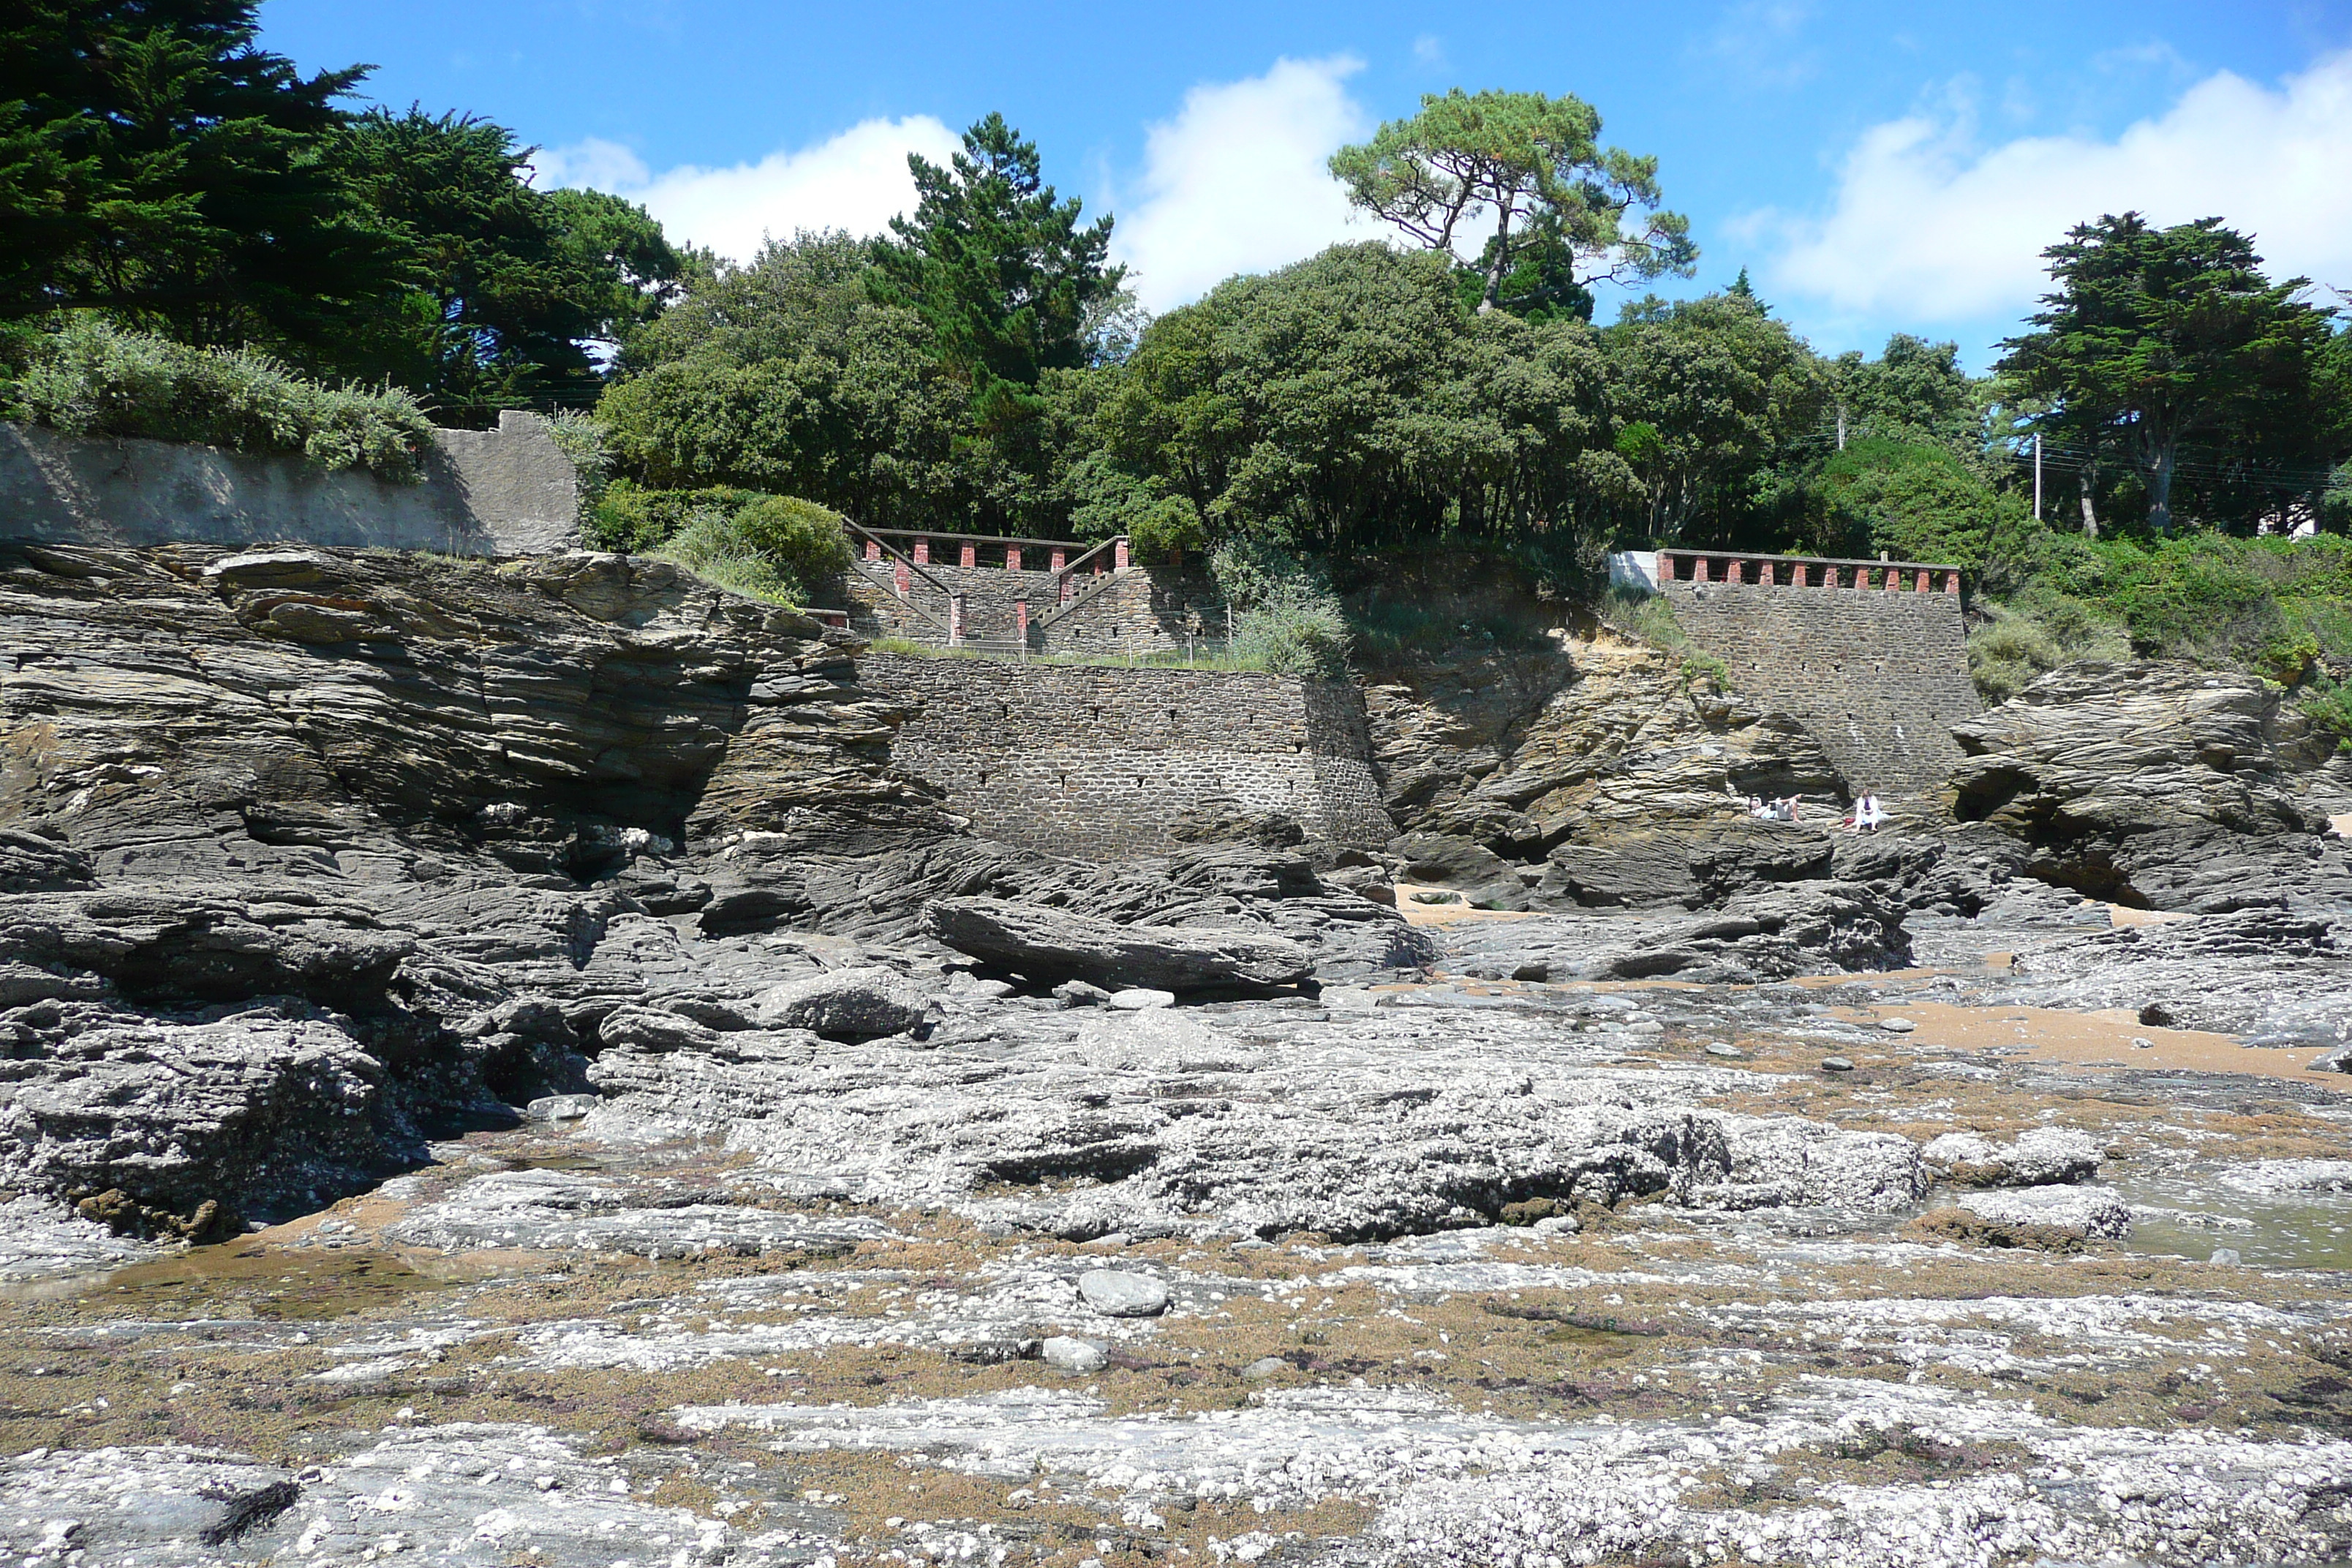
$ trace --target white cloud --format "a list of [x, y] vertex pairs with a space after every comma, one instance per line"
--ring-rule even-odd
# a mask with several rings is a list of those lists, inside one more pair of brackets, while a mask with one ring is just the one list
[[1324, 164], [1332, 152], [1373, 129], [1365, 110], [1345, 91], [1344, 81], [1363, 65], [1351, 57], [1316, 60], [1280, 59], [1263, 76], [1192, 89], [1175, 117], [1148, 127], [1144, 173], [1118, 210], [1113, 242], [1118, 257], [1131, 267], [1131, 285], [1147, 306], [1158, 311], [1191, 300], [1235, 273], [1284, 266], [1342, 239], [1368, 237], [1369, 230], [1350, 224], [1352, 208]]
[[2026, 138], [1982, 148], [1966, 104], [1881, 124], [1865, 132], [1844, 162], [1829, 215], [1807, 220], [1772, 212], [1748, 215], [1734, 231], [1780, 243], [1763, 281], [1774, 294], [1812, 300], [1848, 319], [1896, 315], [1915, 323], [1961, 323], [2021, 316], [2048, 285], [2041, 252], [2076, 224], [2132, 208], [2166, 226], [2213, 215], [2253, 235], [2274, 276], [2306, 275], [2326, 285], [2352, 285], [2352, 50], [2324, 58], [2273, 89], [2223, 71], [2194, 84], [2163, 114], [2135, 123], [2111, 142], [2080, 134]]
[[913, 116], [863, 121], [817, 145], [794, 152], [779, 151], [755, 163], [714, 168], [681, 165], [655, 175], [628, 148], [596, 139], [541, 153], [534, 161], [543, 184], [596, 186], [642, 203], [672, 238], [702, 245], [740, 261], [754, 255], [766, 237], [787, 237], [799, 229], [843, 228], [859, 236], [882, 232], [892, 216], [912, 208], [915, 194], [905, 158], [912, 151], [940, 163], [961, 147], [960, 139], [935, 117]]

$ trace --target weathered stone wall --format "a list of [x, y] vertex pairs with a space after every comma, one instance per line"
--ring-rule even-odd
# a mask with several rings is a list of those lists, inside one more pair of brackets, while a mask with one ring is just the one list
[[[966, 637], [993, 643], [1017, 638], [1016, 599], [1027, 595], [1030, 614], [1029, 646], [1034, 653], [1139, 654], [1184, 652], [1190, 637], [1222, 648], [1225, 636], [1223, 603], [1207, 573], [1187, 568], [1131, 566], [1066, 616], [1046, 624], [1058, 604], [1055, 574], [1026, 568], [1015, 573], [993, 566], [963, 567], [933, 562], [925, 569], [940, 582], [966, 595]], [[867, 637], [892, 636], [937, 642], [940, 627], [895, 599], [890, 561], [859, 562], [847, 581], [852, 626]], [[946, 620], [946, 595], [915, 577], [909, 589], [921, 607]], [[1076, 579], [1074, 600], [1096, 589], [1100, 580], [1082, 571]]]
[[0, 422], [0, 540], [110, 547], [188, 543], [234, 547], [271, 542], [436, 550], [455, 553], [507, 555], [549, 553], [576, 545], [577, 475], [538, 416], [508, 410], [496, 431], [437, 430], [421, 484], [395, 484], [362, 470], [330, 471], [297, 457], [243, 453], [144, 439], [77, 437], [34, 426]]
[[1804, 722], [1855, 793], [1869, 789], [1885, 796], [1920, 795], [1939, 788], [1962, 753], [1948, 727], [1980, 711], [1968, 674], [1960, 595], [1946, 593], [1676, 581], [1663, 584], [1678, 622], [1694, 642], [1726, 663], [1738, 689]]
[[1287, 812], [1312, 832], [1348, 846], [1376, 847], [1393, 835], [1370, 762], [1360, 695], [1348, 683], [1265, 674], [1029, 664], [1003, 660], [867, 654], [858, 660], [860, 686], [920, 703], [892, 747], [893, 766], [945, 788], [952, 809], [991, 837], [1051, 853], [1110, 861], [1166, 852], [1179, 846], [1170, 831], [1186, 809], [1228, 800], [1248, 810]]

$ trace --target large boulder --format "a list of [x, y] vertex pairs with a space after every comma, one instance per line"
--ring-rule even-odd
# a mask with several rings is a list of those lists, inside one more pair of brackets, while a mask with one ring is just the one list
[[920, 1028], [931, 1016], [931, 1000], [904, 977], [887, 968], [873, 966], [829, 971], [776, 984], [760, 994], [754, 1003], [754, 1014], [762, 1027], [804, 1029], [832, 1040], [856, 1041], [903, 1034]]
[[1910, 942], [1901, 910], [1890, 907], [1864, 886], [1818, 880], [1762, 889], [1732, 897], [1718, 911], [1702, 914], [1644, 935], [1606, 961], [1604, 977], [1628, 979], [1671, 975], [1699, 981], [1739, 983], [1839, 970], [1864, 972], [1900, 967], [1912, 960]]
[[1176, 992], [1223, 991], [1265, 994], [1297, 986], [1312, 975], [1313, 957], [1299, 944], [1255, 930], [1228, 926], [1122, 925], [1061, 908], [978, 898], [938, 900], [926, 909], [923, 927], [931, 936], [958, 952], [1047, 984], [1076, 979], [1109, 988], [1147, 987]]
[[1538, 896], [1552, 905], [1705, 908], [1762, 885], [1825, 879], [1832, 874], [1833, 843], [1826, 831], [1806, 825], [1728, 816], [1676, 823], [1660, 829], [1605, 835], [1597, 841], [1563, 844], [1554, 849]]
[[2251, 677], [2209, 671], [2179, 662], [2080, 663], [2045, 675], [2006, 704], [1953, 728], [1967, 756], [1952, 773], [1958, 816], [2009, 834], [2029, 847], [2031, 874], [2100, 899], [2144, 907], [2207, 914], [2308, 902], [2339, 906], [2352, 897], [2352, 877], [2340, 850], [2320, 842], [2326, 818], [2299, 798], [2278, 749], [2290, 726], [2275, 692]]
[[1397, 875], [1408, 882], [1458, 889], [1469, 904], [1482, 908], [1523, 911], [1528, 906], [1526, 890], [1515, 867], [1473, 838], [1453, 834], [1414, 833], [1399, 837], [1388, 845], [1388, 852], [1402, 863]]
[[0, 964], [69, 974], [77, 971], [100, 975], [131, 994], [215, 1002], [289, 994], [331, 1005], [352, 1007], [377, 996], [416, 942], [405, 933], [382, 930], [370, 911], [294, 886], [253, 884], [234, 891], [206, 887], [131, 886], [98, 891], [24, 895], [0, 906]]

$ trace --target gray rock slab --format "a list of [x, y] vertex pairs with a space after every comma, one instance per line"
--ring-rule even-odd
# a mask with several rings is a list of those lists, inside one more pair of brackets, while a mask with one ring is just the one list
[[1078, 1276], [1077, 1291], [1089, 1308], [1110, 1317], [1152, 1317], [1166, 1311], [1170, 1300], [1170, 1289], [1162, 1280], [1126, 1270], [1090, 1269]]
[[2108, 1189], [2084, 1186], [2044, 1186], [1969, 1193], [1956, 1198], [1957, 1205], [1980, 1216], [2001, 1224], [2042, 1226], [2095, 1239], [2119, 1239], [2129, 1235], [2132, 1226], [2131, 1207], [2122, 1197]]
[[1064, 1372], [1084, 1373], [1098, 1371], [1108, 1364], [1108, 1349], [1095, 1342], [1069, 1336], [1052, 1336], [1043, 1340], [1039, 1356], [1048, 1364]]
[[1294, 986], [1312, 976], [1313, 956], [1297, 943], [1255, 928], [1123, 924], [1064, 909], [985, 898], [936, 900], [924, 913], [925, 929], [936, 939], [972, 958], [1006, 966], [1044, 984], [1077, 979], [1115, 990], [1142, 986], [1181, 993], [1210, 989], [1272, 992]]
[[860, 1040], [905, 1033], [919, 1028], [931, 1016], [931, 999], [904, 977], [887, 968], [874, 966], [833, 971], [782, 983], [761, 993], [754, 1002], [755, 1017], [765, 1027], [805, 1029], [833, 1040]]

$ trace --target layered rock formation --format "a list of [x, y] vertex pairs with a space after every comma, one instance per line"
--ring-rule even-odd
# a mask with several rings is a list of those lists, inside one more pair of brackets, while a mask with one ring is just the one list
[[[600, 1021], [624, 1003], [662, 999], [685, 1019], [746, 1013], [774, 983], [859, 957], [854, 941], [829, 951], [768, 942], [782, 928], [916, 942], [924, 907], [946, 895], [1076, 903], [1120, 921], [1250, 928], [1298, 959], [1290, 980], [1364, 973], [1423, 956], [1392, 912], [1320, 884], [1304, 861], [1252, 851], [1205, 850], [1114, 872], [974, 840], [924, 784], [888, 768], [896, 707], [856, 686], [855, 645], [795, 613], [719, 594], [662, 563], [583, 553], [490, 565], [374, 552], [296, 549], [114, 552], [26, 546], [0, 552], [0, 1025], [9, 1089], [0, 1121], [0, 1183], [61, 1194], [125, 1225], [188, 1228], [198, 1215], [296, 1208], [412, 1159], [428, 1126], [584, 1087]], [[894, 962], [936, 977], [939, 949]]]

